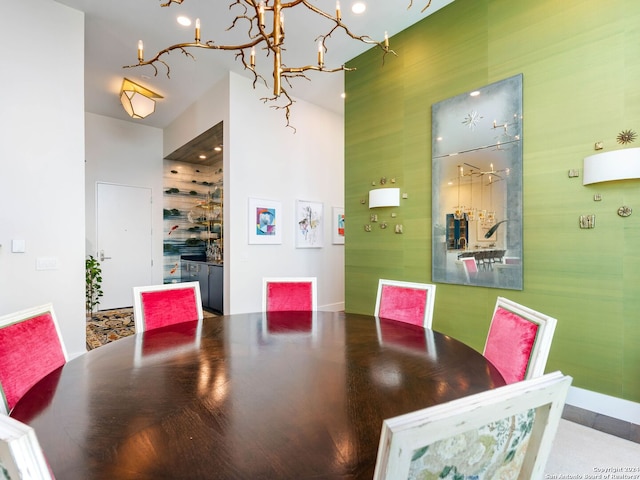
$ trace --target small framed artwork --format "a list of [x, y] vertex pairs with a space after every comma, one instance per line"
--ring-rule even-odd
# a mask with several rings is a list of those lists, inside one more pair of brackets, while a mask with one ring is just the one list
[[332, 244], [344, 244], [345, 240], [345, 227], [344, 208], [340, 207], [332, 207]]
[[296, 248], [321, 248], [323, 244], [324, 221], [323, 216], [323, 204], [320, 202], [316, 202], [297, 200], [295, 214]]
[[491, 230], [491, 229], [495, 224], [495, 220], [487, 219], [479, 219], [477, 222], [477, 242], [491, 242], [495, 243], [497, 240], [497, 235], [495, 234], [495, 230], [491, 233], [489, 237], [485, 237]]
[[249, 244], [282, 244], [282, 229], [283, 227], [281, 202], [253, 198], [249, 198], [248, 222]]

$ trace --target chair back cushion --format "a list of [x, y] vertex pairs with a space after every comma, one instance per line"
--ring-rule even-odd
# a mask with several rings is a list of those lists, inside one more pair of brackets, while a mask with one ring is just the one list
[[179, 288], [177, 289], [172, 289], [144, 292], [141, 293], [141, 299], [143, 315], [146, 330], [157, 328], [177, 323], [195, 320], [199, 320], [199, 314], [197, 301], [195, 290], [191, 288]]
[[19, 399], [42, 378], [67, 363], [51, 313], [47, 312], [23, 321], [16, 322], [0, 329], [0, 385], [5, 397], [9, 410], [13, 408]]
[[476, 260], [474, 257], [466, 257], [468, 258], [463, 258], [461, 259], [464, 264], [465, 264], [467, 272], [470, 273], [477, 273], [478, 271]]
[[386, 318], [422, 326], [424, 322], [426, 303], [428, 293], [426, 290], [392, 285], [382, 285], [382, 290], [378, 315], [381, 318]]
[[269, 282], [266, 287], [266, 311], [313, 311], [313, 288], [311, 282]]
[[501, 373], [507, 384], [517, 382], [524, 379], [535, 342], [539, 325], [501, 307], [497, 307], [492, 320], [485, 347], [484, 355]]

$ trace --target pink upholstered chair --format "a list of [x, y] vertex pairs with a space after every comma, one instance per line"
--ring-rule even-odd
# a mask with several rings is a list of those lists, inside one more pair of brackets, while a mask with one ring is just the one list
[[547, 361], [557, 321], [553, 318], [538, 312], [502, 297], [498, 296], [486, 341], [483, 354], [500, 372], [507, 383], [512, 383], [536, 377], [543, 375]]
[[65, 364], [69, 358], [59, 328], [52, 304], [48, 303], [44, 305], [23, 310], [0, 317], [0, 393], [3, 401], [0, 402], [0, 413], [9, 413], [17, 402], [32, 386], [44, 377]]
[[374, 480], [391, 480], [411, 478], [450, 478], [457, 472], [460, 478], [492, 478], [537, 479], [543, 478], [572, 378], [558, 371], [543, 376], [489, 390], [384, 420], [380, 437], [377, 459], [373, 476]]
[[470, 279], [474, 278], [478, 273], [478, 265], [477, 261], [475, 257], [464, 257], [459, 260], [461, 262], [466, 282], [470, 282]]
[[431, 328], [435, 299], [436, 285], [383, 279], [379, 279], [374, 315], [377, 317], [395, 320], [422, 326], [426, 328]]
[[0, 415], [0, 475], [5, 469], [6, 473], [0, 478], [40, 480], [53, 480], [53, 476], [42, 451], [35, 432], [33, 428], [15, 419], [5, 415]]
[[199, 281], [176, 283], [148, 286], [133, 287], [134, 305], [134, 320], [136, 333], [169, 325], [188, 321], [203, 320], [203, 313]]
[[317, 310], [317, 277], [263, 277], [262, 308], [262, 312], [295, 311], [313, 311]]

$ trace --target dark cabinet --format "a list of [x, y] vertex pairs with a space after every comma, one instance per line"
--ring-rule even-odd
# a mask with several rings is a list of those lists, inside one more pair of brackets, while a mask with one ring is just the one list
[[205, 261], [187, 260], [183, 258], [181, 262], [181, 282], [198, 281], [200, 287], [202, 306], [223, 313], [223, 266], [219, 264], [213, 264]]
[[208, 284], [209, 294], [208, 292], [209, 308], [210, 308], [221, 313], [223, 312], [223, 265], [209, 265]]
[[184, 261], [183, 259], [182, 264], [181, 282], [199, 281], [202, 305], [207, 307], [209, 303], [208, 272], [208, 265], [202, 262]]
[[452, 250], [457, 249], [466, 248], [468, 243], [468, 222], [465, 215], [461, 219], [456, 219], [454, 214], [447, 214], [447, 229], [446, 233], [447, 241], [447, 249]]

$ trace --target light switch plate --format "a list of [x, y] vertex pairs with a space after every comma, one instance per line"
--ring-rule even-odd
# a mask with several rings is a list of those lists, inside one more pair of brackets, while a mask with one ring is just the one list
[[26, 250], [26, 244], [25, 240], [21, 239], [13, 239], [12, 242], [12, 252], [15, 253], [24, 253]]

